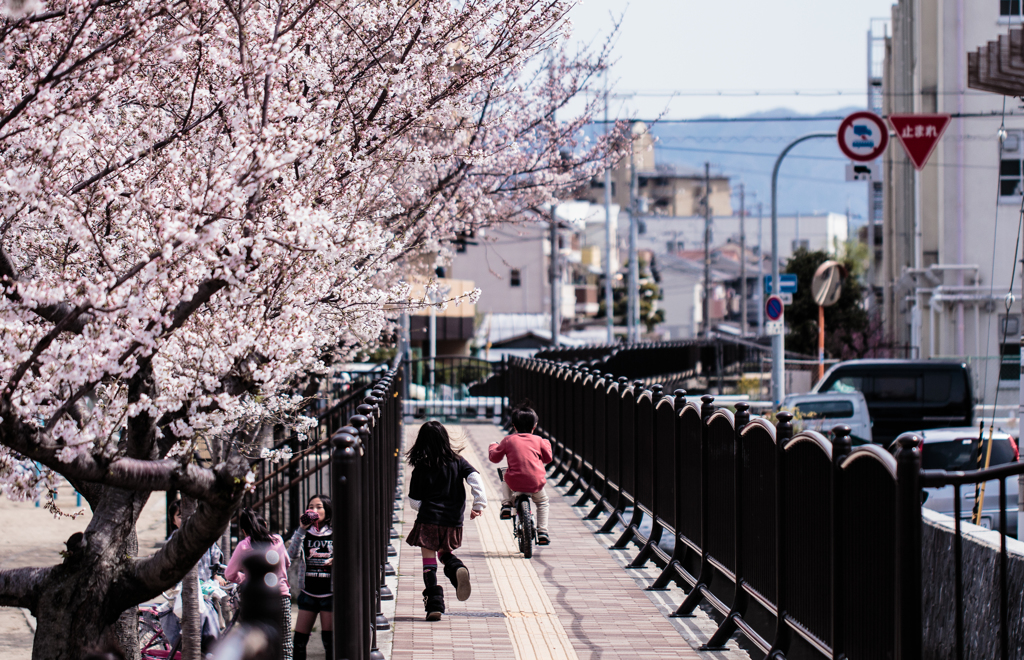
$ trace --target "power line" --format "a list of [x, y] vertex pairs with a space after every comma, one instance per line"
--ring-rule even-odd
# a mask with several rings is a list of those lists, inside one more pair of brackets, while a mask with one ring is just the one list
[[[650, 119], [637, 119], [623, 120], [630, 122], [641, 122], [652, 125], [663, 124], [718, 123], [769, 123], [842, 121], [846, 116], [798, 116], [794, 117], [713, 117], [682, 119], [668, 119], [664, 118]], [[1000, 117], [1002, 113], [994, 112], [986, 113], [951, 113], [951, 118], [984, 118], [995, 119]], [[610, 120], [592, 119], [587, 123], [594, 124], [614, 123], [622, 120]], [[1006, 117], [1024, 117], [1024, 112], [1017, 113], [1006, 113]], [[883, 118], [888, 116], [883, 114]]]
[[[719, 153], [726, 156], [751, 156], [763, 158], [778, 158], [778, 153], [762, 151], [735, 151], [728, 149], [703, 149], [698, 147], [678, 146], [668, 146], [655, 144], [654, 148], [669, 151], [691, 151], [697, 153]], [[836, 156], [809, 156], [794, 152], [794, 155], [785, 157], [792, 159], [801, 159], [807, 161], [828, 161], [840, 163], [850, 163], [849, 159]], [[992, 165], [965, 165], [964, 170], [995, 170], [999, 167]], [[935, 160], [928, 164], [937, 167], [959, 167], [953, 163], [945, 163]]]
[[[636, 97], [651, 98], [692, 97], [716, 97], [731, 98], [754, 97], [812, 97], [867, 96], [866, 92], [862, 89], [843, 90], [839, 89], [770, 90], [721, 89], [723, 90], [624, 90], [615, 94], [614, 98], [632, 98]], [[991, 92], [964, 90], [959, 91], [951, 91], [929, 92], [941, 96], [977, 96], [990, 95]], [[880, 92], [879, 95], [885, 97], [898, 97], [916, 95], [918, 92]]]

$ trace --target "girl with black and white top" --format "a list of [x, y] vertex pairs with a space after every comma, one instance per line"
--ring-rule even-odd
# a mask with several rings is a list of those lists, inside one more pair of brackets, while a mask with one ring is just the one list
[[306, 511], [300, 518], [300, 526], [289, 540], [288, 553], [290, 560], [299, 562], [298, 581], [299, 595], [294, 637], [294, 660], [306, 660], [306, 649], [317, 614], [320, 613], [321, 635], [327, 658], [333, 658], [333, 607], [332, 576], [333, 552], [332, 507], [330, 498], [322, 493], [312, 497], [306, 507]]

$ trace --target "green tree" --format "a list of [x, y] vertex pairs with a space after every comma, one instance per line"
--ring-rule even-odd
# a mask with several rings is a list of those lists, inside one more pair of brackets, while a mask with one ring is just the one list
[[[641, 280], [640, 287], [640, 313], [641, 321], [646, 327], [647, 332], [653, 332], [655, 327], [664, 321], [665, 315], [664, 310], [658, 307], [658, 301], [662, 299], [663, 295], [658, 284], [650, 280]], [[628, 307], [628, 294], [625, 286], [613, 286], [613, 321], [617, 324], [624, 325]], [[601, 296], [597, 318], [604, 318], [606, 313], [606, 307], [603, 295], [603, 282], [600, 289]]]
[[825, 308], [825, 345], [826, 357], [848, 357], [850, 346], [862, 344], [863, 335], [869, 331], [869, 317], [862, 304], [864, 296], [863, 288], [855, 275], [859, 270], [859, 264], [855, 256], [848, 251], [848, 256], [835, 257], [823, 251], [811, 251], [802, 248], [793, 254], [786, 266], [785, 272], [797, 275], [798, 289], [793, 298], [793, 303], [786, 308], [785, 317], [789, 332], [786, 337], [786, 349], [811, 356], [817, 356], [818, 336], [818, 307], [812, 298], [811, 285], [815, 270], [825, 261], [834, 258], [844, 264], [849, 274], [843, 281], [841, 296], [837, 304]]

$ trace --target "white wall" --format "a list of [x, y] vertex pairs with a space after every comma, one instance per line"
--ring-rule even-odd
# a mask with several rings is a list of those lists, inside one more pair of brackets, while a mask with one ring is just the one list
[[[446, 275], [453, 278], [473, 280], [482, 293], [476, 309], [482, 313], [541, 313], [550, 312], [549, 286], [545, 250], [548, 229], [546, 225], [531, 223], [490, 228], [478, 233], [476, 246], [468, 245], [465, 253], [456, 253]], [[512, 268], [520, 270], [521, 285], [512, 287], [510, 277]]]

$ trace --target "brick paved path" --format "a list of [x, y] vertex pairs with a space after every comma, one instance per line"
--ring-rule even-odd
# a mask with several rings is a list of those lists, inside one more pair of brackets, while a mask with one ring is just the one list
[[[669, 620], [664, 614], [682, 599], [678, 589], [650, 598], [640, 585], [652, 582], [654, 571], [624, 571], [625, 553], [607, 549], [612, 540], [593, 535], [594, 523], [585, 523], [566, 499], [549, 484], [551, 546], [536, 548], [532, 559], [526, 560], [518, 553], [509, 521], [499, 520], [499, 484], [494, 466], [486, 460], [487, 445], [500, 440], [503, 434], [496, 425], [447, 426], [454, 442], [460, 440], [467, 446], [462, 455], [482, 472], [490, 505], [478, 520], [465, 522], [463, 547], [458, 553], [472, 573], [473, 593], [467, 602], [458, 602], [450, 585], [439, 570], [439, 582], [445, 585], [446, 613], [440, 622], [425, 622], [421, 592], [423, 588], [419, 550], [402, 542], [391, 660], [493, 660], [655, 658], [747, 658], [743, 652], [733, 648], [726, 652], [700, 653], [694, 650], [715, 628], [702, 612], [697, 618]], [[403, 534], [410, 530], [416, 514], [405, 500]], [[407, 447], [413, 441], [420, 425], [406, 424]]]

